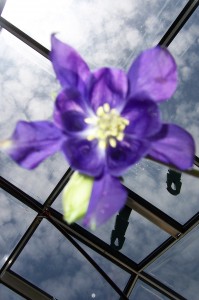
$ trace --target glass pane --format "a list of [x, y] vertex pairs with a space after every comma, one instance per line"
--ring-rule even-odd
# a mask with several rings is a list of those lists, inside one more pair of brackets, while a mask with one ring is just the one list
[[[198, 42], [198, 24], [199, 12], [197, 9], [178, 35], [169, 48], [174, 55], [178, 64], [179, 74], [179, 84], [176, 92], [173, 98], [167, 102], [165, 102], [160, 105], [163, 115], [163, 119], [167, 122], [179, 124], [191, 133], [196, 141], [197, 150], [195, 154], [199, 154], [199, 134], [198, 101], [199, 87], [198, 83], [199, 75], [199, 64], [198, 53], [199, 49]], [[180, 222], [185, 223], [194, 214], [198, 212], [198, 179], [192, 177], [187, 175], [183, 174], [181, 179], [182, 185], [180, 193], [176, 196], [174, 196], [167, 191], [167, 175], [168, 169], [155, 163], [143, 160], [140, 163], [132, 167], [125, 177], [125, 184], [131, 189]]]
[[184, 6], [188, 0], [166, 0], [153, 1], [149, 0], [139, 1], [125, 0], [121, 2], [120, 0], [95, 0], [91, 1], [87, 0], [79, 1], [68, 0], [66, 4], [64, 0], [51, 3], [47, 0], [28, 1], [24, 0], [8, 0], [3, 12], [3, 17], [7, 19], [45, 46], [50, 47], [50, 34], [56, 32], [61, 33], [64, 39], [74, 47], [81, 51], [82, 54], [93, 67], [98, 67], [104, 65], [114, 65], [119, 67], [125, 67], [130, 64], [133, 53], [157, 43]]
[[13, 197], [4, 191], [5, 190], [0, 189], [0, 233], [1, 231], [0, 238], [0, 268], [4, 264], [7, 259], [16, 245], [31, 223], [36, 215], [36, 213], [24, 205], [18, 200]]
[[188, 234], [170, 249], [165, 253], [146, 269], [150, 274], [166, 284], [179, 293], [187, 299], [198, 300], [198, 291], [199, 271], [198, 267], [199, 261], [199, 255], [198, 251], [199, 243], [199, 226], [198, 226]]
[[68, 299], [72, 300], [81, 299], [86, 300], [94, 298], [101, 299], [117, 299], [118, 295], [93, 267], [67, 240], [64, 236], [47, 221], [43, 220], [39, 227], [22, 252], [12, 268], [13, 270], [26, 279], [50, 294], [60, 300], [66, 300], [66, 294]]
[[[18, 120], [42, 120], [51, 118], [53, 108], [53, 99], [52, 95], [58, 88], [50, 63], [40, 55], [36, 53], [27, 46], [5, 31], [2, 31], [0, 37], [1, 48], [0, 49], [0, 58], [1, 62], [0, 67], [0, 102], [1, 106], [0, 117], [0, 140], [8, 138], [12, 133]], [[17, 166], [7, 155], [1, 152], [0, 163], [0, 175], [4, 177], [41, 202], [45, 200], [59, 180], [67, 170], [68, 165], [62, 154], [57, 154], [47, 160], [34, 170], [30, 171]]]
[[167, 180], [168, 168], [165, 167], [153, 162], [143, 159], [141, 162], [133, 166], [124, 177], [124, 184], [132, 190], [151, 203], [181, 223], [184, 223], [195, 214], [198, 210], [198, 179], [186, 174], [182, 174], [180, 182], [182, 183], [180, 193], [176, 196], [170, 193], [167, 189]]
[[[128, 221], [129, 222], [128, 227], [125, 233], [125, 238], [124, 243], [122, 247], [119, 251], [133, 260], [138, 263], [143, 259], [149, 254], [165, 240], [167, 239], [169, 235], [163, 231], [143, 217], [134, 211], [132, 211], [130, 217]], [[111, 246], [111, 238], [112, 232], [115, 228], [115, 224], [116, 216], [114, 216], [106, 223], [95, 230], [90, 232], [98, 237]], [[120, 245], [122, 238], [116, 238], [114, 244], [116, 247]], [[120, 227], [120, 230], [115, 232], [116, 236], [120, 236], [119, 233], [124, 229]]]
[[22, 300], [25, 299], [14, 292], [13, 291], [2, 284], [0, 284], [0, 299], [5, 300]]
[[138, 300], [136, 299], [145, 300], [163, 300], [170, 299], [160, 293], [156, 290], [151, 287], [143, 282], [139, 280], [138, 280], [135, 286], [129, 299], [132, 300]]
[[169, 101], [165, 103], [161, 106], [163, 114], [164, 120], [168, 122], [172, 122], [180, 125], [187, 129], [193, 136], [196, 142], [197, 149], [196, 154], [199, 155], [199, 120], [198, 116], [199, 112], [198, 104], [199, 84], [198, 86], [199, 74], [199, 59], [198, 54], [199, 50], [198, 33], [199, 28], [198, 24], [199, 14], [199, 10], [196, 10], [172, 43], [169, 48], [176, 60], [178, 66], [179, 76], [179, 82], [177, 90], [173, 98]]
[[79, 241], [77, 239], [76, 241], [89, 255], [106, 273], [120, 288], [122, 290], [124, 289], [130, 276], [129, 273], [126, 272], [117, 266], [107, 259], [103, 257], [88, 247]]

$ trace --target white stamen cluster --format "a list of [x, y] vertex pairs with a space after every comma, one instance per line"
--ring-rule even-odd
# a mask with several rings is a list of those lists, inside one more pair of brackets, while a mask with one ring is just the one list
[[98, 139], [100, 148], [105, 149], [109, 143], [111, 147], [115, 148], [117, 144], [117, 141], [122, 141], [124, 137], [124, 130], [129, 124], [129, 120], [126, 119], [120, 116], [116, 109], [111, 109], [109, 104], [104, 102], [103, 106], [98, 107], [95, 117], [87, 118], [83, 121], [88, 124], [93, 125], [93, 132], [87, 136], [87, 140], [91, 141], [95, 139]]

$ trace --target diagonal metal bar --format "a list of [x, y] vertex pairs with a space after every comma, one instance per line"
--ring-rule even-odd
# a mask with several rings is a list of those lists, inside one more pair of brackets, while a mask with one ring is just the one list
[[172, 236], [176, 238], [178, 238], [181, 233], [182, 233], [183, 229], [182, 225], [159, 209], [134, 192], [127, 188], [128, 192], [128, 196], [127, 205], [128, 206], [133, 209], [163, 230], [170, 234]]
[[35, 211], [39, 213], [40, 212], [42, 212], [43, 208], [42, 204], [41, 204], [29, 195], [24, 192], [13, 184], [4, 178], [0, 176], [0, 188], [1, 188], [11, 195], [16, 198], [24, 204]]
[[70, 168], [69, 168], [58, 183], [49, 196], [45, 202], [43, 206], [45, 208], [47, 208], [52, 205], [52, 204], [58, 196], [62, 191], [68, 182], [70, 178], [74, 171]]
[[[54, 223], [62, 227], [64, 231], [76, 238], [88, 246], [98, 253], [111, 261], [117, 265], [121, 268], [135, 276], [136, 275], [144, 280], [155, 289], [161, 292], [171, 299], [175, 300], [179, 300], [184, 299], [183, 297], [171, 289], [148, 274], [137, 268], [137, 264], [122, 254], [118, 252], [113, 249], [110, 249], [110, 246], [103, 242], [103, 241], [92, 235], [85, 230], [85, 234], [84, 236], [81, 231], [85, 229], [75, 224], [71, 226], [68, 225], [63, 221], [53, 216], [53, 210], [49, 211], [48, 219], [50, 222], [54, 221]], [[174, 241], [176, 240], [171, 237]]]
[[199, 0], [190, 0], [185, 6], [178, 16], [175, 20], [162, 38], [159, 43], [159, 45], [166, 47], [168, 47], [173, 40], [193, 13], [195, 11], [199, 4]]
[[112, 261], [121, 266], [128, 272], [130, 272], [137, 268], [137, 264], [130, 259], [129, 259], [124, 255], [113, 249], [107, 244], [83, 228], [76, 224], [70, 226], [63, 221], [63, 216], [58, 212], [52, 208], [45, 208], [37, 201], [6, 180], [0, 176], [0, 183], [2, 188], [15, 197], [20, 201], [29, 207], [33, 209], [39, 214], [38, 216], [40, 219], [45, 217], [47, 218], [51, 218], [59, 224], [68, 229], [68, 232], [99, 253], [103, 254], [107, 257], [111, 258], [112, 256]]
[[51, 219], [49, 221], [63, 234], [78, 251], [86, 258], [89, 262], [101, 275], [109, 284], [120, 296], [122, 299], [127, 300], [129, 299], [127, 297], [120, 289], [112, 280], [90, 256], [67, 232], [64, 228], [55, 222]]
[[10, 270], [5, 272], [3, 277], [1, 281], [2, 281], [2, 283], [12, 290], [26, 299], [37, 300], [55, 300], [55, 298], [42, 290], [14, 272]]
[[61, 192], [69, 180], [71, 175], [74, 172], [69, 168], [57, 184], [43, 205], [29, 195], [24, 192], [16, 186], [8, 181], [4, 178], [0, 176], [0, 187], [13, 196], [35, 211], [39, 213], [40, 213], [50, 206]]
[[47, 216], [46, 216], [49, 221], [53, 221], [58, 225], [62, 226], [66, 232], [89, 247], [95, 251], [124, 270], [131, 274], [138, 271], [138, 265], [132, 260], [127, 257], [123, 254], [110, 247], [110, 245], [109, 245], [99, 238], [77, 224], [68, 225], [63, 219], [63, 217], [60, 213], [55, 210], [51, 208], [49, 208], [49, 212]]
[[42, 219], [36, 217], [23, 236], [14, 249], [2, 267], [0, 271], [0, 278], [2, 279], [6, 271], [11, 268], [11, 267], [14, 263], [19, 255], [26, 245], [29, 240], [32, 236], [35, 231], [39, 225]]
[[35, 50], [46, 58], [50, 57], [49, 56], [49, 50], [35, 40], [18, 28], [2, 17], [0, 15], [0, 27], [4, 28], [5, 29], [19, 39]]
[[[125, 287], [123, 292], [129, 297], [130, 296], [133, 289], [139, 277], [137, 276], [139, 275], [133, 275], [135, 274], [131, 275]], [[120, 300], [122, 300], [121, 298]]]
[[141, 272], [139, 275], [139, 279], [143, 281], [147, 284], [151, 286], [153, 288], [157, 290], [161, 293], [173, 300], [187, 300], [183, 296], [179, 294], [167, 286], [166, 286], [161, 282], [150, 275], [144, 272]]
[[177, 240], [172, 237], [171, 237], [168, 239], [158, 247], [150, 254], [144, 259], [140, 262], [138, 266], [140, 272], [146, 268], [151, 264], [159, 257], [164, 253], [170, 248], [173, 246], [186, 235], [197, 226], [199, 225], [199, 213], [197, 213], [188, 221], [183, 225], [183, 233], [179, 236], [178, 240]]

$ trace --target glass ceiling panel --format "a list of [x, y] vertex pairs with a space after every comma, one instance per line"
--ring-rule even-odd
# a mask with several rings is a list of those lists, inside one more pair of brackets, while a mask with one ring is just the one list
[[143, 282], [139, 280], [138, 280], [129, 299], [132, 300], [139, 300], [137, 299], [144, 300], [165, 300], [170, 299], [160, 293], [156, 290], [151, 287]]
[[[22, 120], [36, 120], [49, 119], [52, 114], [53, 106], [53, 93], [59, 89], [57, 84], [49, 62], [16, 38], [3, 30], [0, 36], [0, 42], [1, 46], [0, 51], [0, 102], [1, 106], [0, 117], [0, 139], [2, 140], [10, 137], [15, 127], [17, 121]], [[33, 171], [26, 170], [16, 165], [8, 156], [1, 152], [0, 155], [0, 175], [4, 177], [33, 197], [42, 202], [46, 199], [56, 184], [67, 170], [68, 165], [62, 154], [58, 154], [48, 159]]]
[[[170, 101], [162, 103], [160, 106], [163, 114], [163, 119], [167, 122], [179, 124], [189, 131], [193, 136], [196, 142], [197, 149], [196, 154], [199, 154], [199, 120], [198, 116], [199, 114], [198, 103], [199, 87], [198, 83], [199, 77], [199, 60], [198, 56], [199, 44], [198, 34], [199, 30], [198, 20], [199, 16], [199, 10], [196, 10], [192, 16], [175, 39], [174, 40], [169, 48], [173, 53], [176, 59], [179, 71], [179, 84], [176, 92], [174, 96]], [[125, 185], [177, 220], [182, 223], [185, 223], [194, 214], [198, 212], [198, 193], [199, 189], [198, 184], [198, 179], [192, 177], [187, 175], [183, 174], [181, 179], [182, 185], [180, 193], [176, 196], [174, 196], [167, 191], [167, 175], [168, 169], [150, 161], [142, 160], [140, 163], [132, 167], [125, 177]]]
[[199, 246], [199, 226], [198, 226], [188, 234], [181, 240], [165, 253], [146, 269], [147, 273], [148, 272], [159, 280], [163, 282], [179, 293], [187, 299], [198, 300], [198, 293], [199, 271], [198, 267], [199, 263], [199, 254], [198, 250]]
[[122, 291], [126, 285], [128, 280], [129, 280], [130, 275], [126, 272], [117, 266], [107, 259], [97, 253], [79, 241], [75, 239], [75, 240], [89, 255], [106, 273], [120, 288]]
[[179, 76], [179, 82], [177, 90], [173, 98], [169, 101], [161, 105], [164, 120], [168, 122], [172, 122], [180, 125], [187, 129], [193, 136], [196, 142], [196, 154], [199, 155], [199, 117], [199, 108], [198, 104], [199, 86], [198, 82], [199, 80], [199, 58], [198, 54], [199, 50], [199, 26], [198, 22], [199, 18], [199, 8], [193, 14], [177, 36], [171, 44], [169, 48], [176, 60], [178, 66]]
[[[128, 219], [129, 224], [125, 234], [125, 240], [123, 246], [119, 251], [127, 256], [131, 259], [138, 263], [143, 259], [157, 247], [165, 240], [167, 239], [169, 235], [163, 231], [143, 217], [134, 211], [132, 211], [129, 220]], [[90, 232], [92, 233], [101, 239], [105, 242], [110, 245], [111, 243], [111, 238], [112, 232], [115, 228], [115, 224], [116, 216], [114, 216], [106, 223], [95, 230]], [[118, 239], [116, 239], [114, 244], [118, 247]], [[118, 232], [120, 232], [116, 231], [116, 236]], [[122, 227], [119, 229], [122, 230]]]
[[[44, 219], [22, 252], [13, 266], [12, 269], [20, 275], [39, 287], [59, 300], [64, 300], [68, 299], [73, 300], [79, 299], [86, 300], [95, 298], [98, 299], [115, 299], [119, 298], [117, 293], [112, 288], [93, 267], [70, 242], [67, 241], [64, 236], [47, 221]], [[111, 275], [115, 276], [111, 270]]]
[[2, 284], [0, 284], [0, 299], [5, 300], [23, 300], [25, 299], [14, 292], [13, 291]]
[[157, 43], [184, 6], [188, 0], [157, 0], [145, 0], [141, 1], [133, 0], [127, 0], [123, 1], [117, 0], [95, 0], [91, 1], [87, 0], [80, 1], [68, 0], [67, 3], [63, 0], [51, 3], [47, 0], [28, 1], [24, 0], [8, 0], [3, 12], [3, 17], [5, 18], [48, 48], [50, 47], [50, 35], [55, 32], [59, 32], [67, 43], [78, 49], [90, 64], [91, 66], [96, 67], [104, 65], [114, 65], [126, 68], [130, 64], [132, 57], [137, 52], [152, 45]]
[[136, 193], [175, 219], [179, 222], [183, 224], [196, 213], [198, 212], [198, 194], [199, 188], [198, 183], [198, 179], [186, 174], [182, 174], [180, 180], [182, 184], [180, 194], [176, 195], [171, 194], [167, 189], [167, 180], [168, 168], [160, 165], [154, 162], [143, 159], [141, 162], [135, 165], [128, 171], [124, 177], [124, 184]]
[[[25, 232], [33, 220], [36, 215], [36, 213], [24, 205], [19, 201], [4, 191], [4, 190], [0, 189], [0, 233], [1, 231], [0, 238], [0, 268], [1, 268], [22, 236]], [[4, 299], [1, 296], [0, 299]]]

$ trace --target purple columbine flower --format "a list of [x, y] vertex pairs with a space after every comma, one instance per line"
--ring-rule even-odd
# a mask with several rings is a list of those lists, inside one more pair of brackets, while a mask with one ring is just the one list
[[54, 121], [25, 122], [19, 121], [9, 143], [8, 153], [17, 163], [26, 168], [31, 169], [37, 166], [43, 160], [57, 151], [61, 149], [72, 168], [82, 173], [95, 178], [92, 190], [91, 197], [84, 223], [88, 225], [92, 223], [99, 224], [104, 222], [124, 205], [126, 200], [126, 190], [119, 181], [119, 177], [131, 166], [147, 155], [162, 162], [173, 165], [182, 170], [189, 168], [193, 165], [194, 151], [194, 142], [190, 134], [178, 126], [171, 124], [165, 124], [161, 122], [159, 109], [157, 104], [171, 97], [177, 86], [177, 74], [175, 61], [168, 50], [158, 46], [145, 51], [138, 56], [131, 66], [127, 74], [121, 70], [113, 68], [102, 68], [91, 72], [87, 64], [74, 49], [62, 42], [52, 35], [52, 49], [50, 56], [55, 72], [62, 88], [57, 97], [54, 110]]

